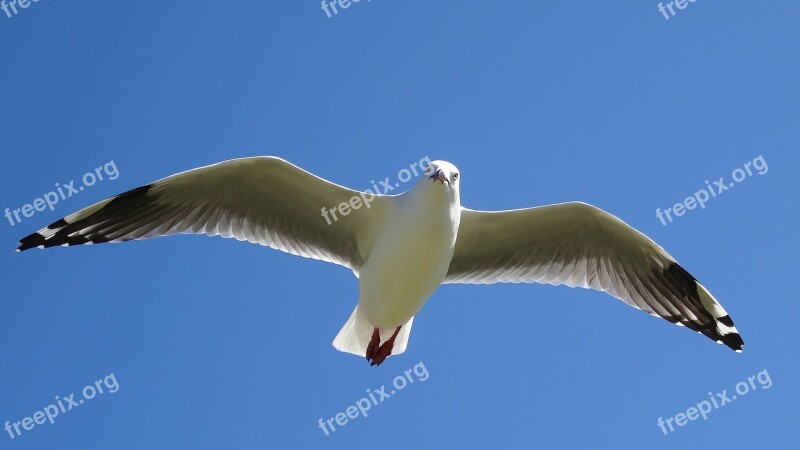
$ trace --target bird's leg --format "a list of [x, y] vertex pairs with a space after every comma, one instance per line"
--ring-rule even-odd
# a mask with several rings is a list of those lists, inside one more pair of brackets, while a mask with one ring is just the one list
[[370, 361], [374, 359], [380, 346], [380, 334], [378, 328], [374, 328], [371, 339], [370, 343], [368, 345], [366, 352], [366, 360]]
[[[376, 349], [372, 346], [376, 339], [377, 334], [377, 342], [379, 342], [379, 333], [377, 327], [373, 333], [373, 336], [367, 351], [367, 359], [371, 362], [370, 366], [379, 365], [389, 356], [390, 356], [393, 348], [394, 342], [402, 326], [398, 326], [395, 330], [390, 338]], [[371, 349], [373, 354], [369, 354]]]

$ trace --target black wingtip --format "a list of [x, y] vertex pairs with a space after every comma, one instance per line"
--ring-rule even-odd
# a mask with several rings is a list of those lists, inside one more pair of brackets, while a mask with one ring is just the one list
[[723, 335], [722, 340], [724, 344], [739, 354], [743, 351], [744, 341], [738, 333], [731, 333], [729, 334]]
[[[738, 353], [742, 352], [744, 344], [743, 340], [736, 329], [733, 320], [727, 315], [719, 317], [715, 317], [702, 305], [702, 301], [697, 305], [703, 309], [697, 312], [705, 314], [706, 323], [702, 325], [690, 320], [680, 320], [681, 324], [708, 337], [718, 343], [725, 345]], [[672, 263], [664, 272], [664, 276], [680, 289], [682, 294], [691, 299], [700, 299], [700, 294], [697, 280], [687, 271], [683, 267], [676, 263]], [[719, 323], [724, 327], [717, 327]], [[674, 323], [674, 320], [666, 318]]]
[[22, 252], [32, 248], [40, 246], [45, 244], [45, 237], [37, 232], [23, 238], [19, 242], [19, 246], [16, 250], [16, 252]]
[[[35, 232], [23, 238], [19, 241], [19, 246], [16, 250], [16, 252], [22, 252], [35, 247], [40, 247], [44, 248], [48, 247], [46, 239], [40, 232]], [[53, 230], [60, 229], [68, 225], [68, 222], [63, 218], [45, 227], [48, 230]]]
[[[741, 353], [743, 350], [744, 342], [738, 332], [734, 332], [723, 335], [723, 343], [738, 353]], [[729, 315], [725, 315], [725, 316], [717, 318], [716, 320], [726, 326], [726, 327], [735, 328], [734, 322]]]
[[[135, 188], [111, 198], [109, 202], [91, 215], [77, 220], [73, 223], [68, 222], [66, 218], [62, 218], [46, 227], [46, 228], [22, 238], [19, 242], [19, 246], [15, 251], [22, 252], [34, 248], [48, 248], [58, 246], [70, 246], [91, 243], [101, 243], [108, 242], [107, 238], [100, 236], [96, 236], [90, 239], [83, 235], [77, 234], [74, 228], [79, 225], [84, 225], [91, 223], [96, 214], [114, 208], [120, 203], [138, 196], [144, 195], [154, 186], [151, 184]], [[54, 231], [54, 233], [46, 233], [52, 236], [48, 239], [42, 233], [46, 230]]]
[[63, 218], [48, 226], [47, 229], [53, 230], [56, 229], [63, 228], [63, 227], [68, 225], [68, 222]]
[[735, 326], [732, 320], [729, 315], [726, 315], [715, 319], [724, 325], [728, 326], [729, 327], [733, 327]]

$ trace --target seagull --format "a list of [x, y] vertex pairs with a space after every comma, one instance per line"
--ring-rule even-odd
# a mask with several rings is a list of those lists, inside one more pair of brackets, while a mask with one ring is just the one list
[[686, 327], [740, 353], [744, 344], [730, 316], [710, 292], [651, 239], [611, 214], [583, 202], [572, 202], [504, 211], [481, 211], [461, 207], [459, 170], [451, 163], [437, 160], [423, 163], [423, 174], [411, 189], [397, 196], [356, 191], [322, 179], [278, 157], [262, 156], [230, 160], [182, 172], [102, 201], [67, 216], [20, 240], [18, 250], [128, 241], [179, 234], [202, 234], [247, 241], [295, 255], [341, 265], [353, 271], [359, 282], [358, 304], [332, 343], [336, 350], [364, 357], [374, 366], [406, 350], [414, 317], [441, 284], [539, 283], [600, 290], [646, 313]]

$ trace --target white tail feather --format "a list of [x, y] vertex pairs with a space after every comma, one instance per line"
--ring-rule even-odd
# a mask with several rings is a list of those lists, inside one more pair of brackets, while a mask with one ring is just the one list
[[[339, 351], [364, 357], [372, 335], [373, 328], [363, 315], [359, 314], [357, 305], [353, 312], [333, 341], [334, 348]], [[413, 316], [407, 323], [403, 325], [395, 341], [391, 355], [398, 355], [404, 352], [407, 347], [413, 320]], [[380, 334], [382, 343], [389, 339], [394, 330], [389, 328], [382, 328]]]

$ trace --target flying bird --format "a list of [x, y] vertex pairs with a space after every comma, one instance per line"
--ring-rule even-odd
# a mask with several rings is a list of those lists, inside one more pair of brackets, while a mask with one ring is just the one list
[[365, 357], [373, 365], [380, 365], [387, 357], [405, 352], [414, 317], [441, 284], [543, 283], [601, 290], [637, 309], [698, 332], [740, 353], [744, 343], [728, 314], [711, 293], [652, 240], [609, 213], [585, 203], [573, 202], [505, 211], [481, 211], [461, 207], [459, 170], [446, 160], [425, 163], [424, 173], [410, 190], [398, 195], [383, 195], [360, 192], [329, 182], [277, 157], [262, 156], [230, 160], [182, 172], [112, 197], [73, 213], [22, 239], [17, 250], [127, 241], [178, 234], [204, 234], [251, 242], [303, 257], [330, 262], [351, 269], [359, 283], [359, 298], [354, 310], [332, 343], [337, 350]]

